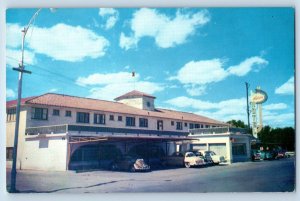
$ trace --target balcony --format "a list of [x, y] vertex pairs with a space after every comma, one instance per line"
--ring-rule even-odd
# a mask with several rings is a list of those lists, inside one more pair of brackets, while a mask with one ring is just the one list
[[243, 128], [224, 127], [216, 127], [214, 128], [206, 128], [190, 129], [189, 131], [191, 136], [192, 135], [211, 134], [249, 134], [248, 130]]
[[79, 135], [87, 133], [102, 134], [100, 133], [111, 134], [125, 134], [123, 135], [131, 134], [136, 135], [143, 134], [147, 135], [164, 136], [168, 135], [169, 136], [187, 136], [188, 132], [165, 131], [142, 129], [121, 128], [105, 127], [92, 126], [72, 125], [66, 124], [64, 125], [53, 125], [49, 126], [31, 127], [26, 128], [25, 133], [27, 135], [49, 134], [55, 134], [70, 133], [74, 134]]

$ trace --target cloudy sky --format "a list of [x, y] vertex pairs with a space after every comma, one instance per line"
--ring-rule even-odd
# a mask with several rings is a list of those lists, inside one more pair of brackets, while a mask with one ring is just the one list
[[[31, 75], [24, 75], [23, 97], [38, 95], [49, 92], [108, 100], [112, 100], [116, 97], [134, 89], [152, 94], [157, 97], [155, 106], [196, 113], [223, 121], [234, 119], [246, 121], [246, 101], [245, 82], [250, 82], [250, 91], [259, 86], [268, 93], [269, 99], [263, 106], [263, 117], [264, 123], [275, 127], [294, 126], [294, 10], [290, 8], [250, 8], [149, 9], [145, 8], [137, 9], [98, 9], [59, 9], [54, 12], [44, 8], [38, 15], [26, 35], [25, 63], [26, 69], [32, 71]], [[28, 22], [37, 9], [8, 9], [7, 14], [7, 44], [6, 48], [7, 76], [7, 100], [16, 99], [18, 74], [11, 67], [17, 67], [20, 59], [21, 30]], [[130, 76], [132, 71], [137, 72], [135, 77]]]

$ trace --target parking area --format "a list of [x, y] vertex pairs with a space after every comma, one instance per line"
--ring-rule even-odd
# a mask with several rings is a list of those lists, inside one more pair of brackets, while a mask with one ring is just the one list
[[[295, 171], [294, 158], [288, 158], [279, 160], [236, 163], [229, 165], [224, 164], [205, 168], [173, 168], [140, 173], [133, 173], [117, 171], [92, 171], [77, 173], [74, 171], [60, 172], [23, 170], [18, 172], [17, 179], [17, 189], [23, 193], [105, 193], [122, 192], [279, 192], [294, 191], [295, 181]], [[7, 181], [10, 182], [10, 170], [7, 170]]]

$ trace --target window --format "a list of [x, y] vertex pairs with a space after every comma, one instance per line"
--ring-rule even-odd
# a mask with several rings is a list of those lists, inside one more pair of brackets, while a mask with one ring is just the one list
[[94, 114], [94, 124], [105, 124], [105, 114]]
[[53, 116], [59, 116], [60, 111], [57, 109], [53, 109]]
[[201, 128], [204, 128], [203, 124], [201, 124]]
[[174, 121], [171, 121], [171, 126], [174, 126]]
[[200, 124], [195, 124], [194, 127], [195, 129], [200, 128]]
[[10, 121], [15, 121], [16, 119], [16, 108], [11, 108], [7, 109], [7, 119], [8, 123]]
[[233, 143], [232, 148], [232, 154], [235, 155], [244, 155], [248, 154], [246, 152], [246, 144], [240, 143]]
[[184, 123], [184, 126], [187, 127], [187, 123]]
[[205, 128], [209, 128], [210, 126], [209, 125], [205, 125]]
[[148, 100], [147, 102], [147, 107], [150, 107], [151, 105], [151, 104]]
[[122, 116], [118, 116], [118, 121], [122, 121]]
[[31, 111], [31, 119], [43, 120], [47, 120], [48, 118], [48, 109], [46, 108], [37, 108], [33, 107]]
[[144, 118], [139, 118], [139, 127], [148, 127], [148, 119]]
[[194, 129], [194, 124], [192, 123], [189, 124], [189, 129]]
[[6, 160], [11, 161], [13, 158], [13, 147], [7, 147], [6, 150]]
[[77, 123], [89, 123], [89, 113], [79, 112], [77, 112]]
[[133, 117], [126, 117], [126, 126], [135, 126], [135, 118]]
[[176, 122], [176, 129], [178, 130], [182, 130], [183, 129], [182, 126], [182, 122]]
[[65, 114], [66, 117], [71, 117], [71, 111], [69, 111], [67, 110]]
[[114, 115], [110, 115], [109, 118], [109, 120], [114, 121]]

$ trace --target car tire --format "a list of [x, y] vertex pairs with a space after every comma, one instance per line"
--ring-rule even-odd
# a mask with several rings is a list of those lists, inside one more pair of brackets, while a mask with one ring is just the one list
[[134, 165], [132, 165], [131, 167], [130, 165], [129, 171], [131, 172], [135, 172], [136, 171]]
[[110, 170], [114, 171], [118, 170], [118, 168], [117, 164], [113, 163], [110, 165]]
[[185, 166], [186, 168], [190, 168], [191, 166], [189, 162], [185, 162]]

